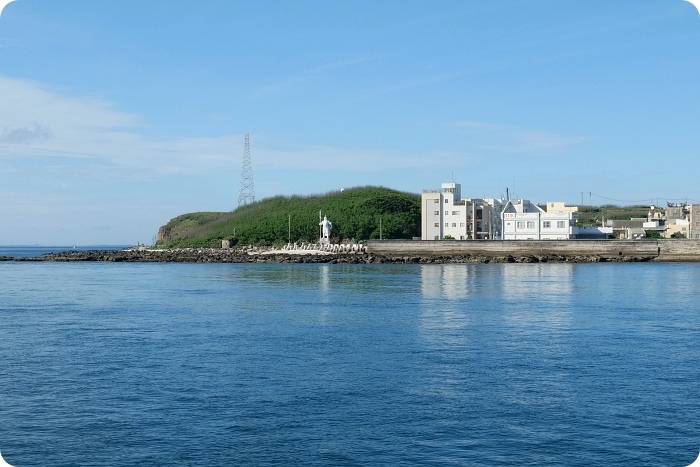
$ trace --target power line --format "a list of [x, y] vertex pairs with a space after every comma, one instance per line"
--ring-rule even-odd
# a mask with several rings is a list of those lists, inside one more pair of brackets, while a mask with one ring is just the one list
[[[657, 205], [659, 204], [659, 200], [672, 201], [681, 201], [700, 202], [700, 201], [689, 198], [678, 198], [658, 197], [660, 196], [646, 198], [637, 200], [625, 200], [607, 197], [590, 192], [589, 191], [589, 196], [595, 196], [604, 200], [625, 203], [649, 203], [656, 199], [657, 201]], [[581, 192], [583, 198], [584, 192]]]

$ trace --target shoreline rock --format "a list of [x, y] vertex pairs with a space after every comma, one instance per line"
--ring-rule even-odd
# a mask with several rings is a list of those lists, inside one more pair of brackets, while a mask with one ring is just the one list
[[151, 262], [178, 263], [267, 263], [290, 264], [458, 264], [513, 263], [590, 263], [613, 262], [644, 262], [659, 261], [657, 257], [645, 256], [622, 256], [613, 258], [596, 255], [551, 255], [547, 254], [491, 256], [485, 255], [385, 255], [368, 252], [308, 254], [291, 253], [282, 251], [239, 249], [200, 249], [151, 250], [145, 249], [70, 251], [49, 253], [36, 257], [23, 257], [19, 258], [2, 256], [0, 261], [37, 262]]

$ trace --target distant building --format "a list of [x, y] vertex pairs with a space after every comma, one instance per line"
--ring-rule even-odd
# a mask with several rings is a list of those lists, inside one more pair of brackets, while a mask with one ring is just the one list
[[687, 204], [674, 204], [668, 203], [668, 205], [665, 209], [664, 217], [665, 221], [664, 234], [664, 238], [691, 238], [691, 225], [689, 219], [690, 212]]
[[611, 220], [607, 221], [607, 225], [613, 229], [613, 236], [617, 239], [634, 239], [636, 240], [646, 238], [646, 235], [644, 225], [648, 222], [646, 218], [632, 218], [629, 220]]
[[503, 204], [501, 199], [487, 199], [475, 198], [461, 199], [461, 184], [453, 183], [443, 183], [440, 190], [424, 190], [422, 194], [421, 221], [422, 227], [421, 240], [436, 240], [451, 238], [459, 240], [476, 239], [500, 239], [501, 227], [501, 219], [500, 215]]
[[567, 206], [562, 202], [548, 202], [545, 209], [525, 199], [508, 200], [502, 211], [503, 240], [552, 240], [575, 239], [578, 235], [578, 228], [576, 224], [578, 217], [578, 207]]
[[690, 221], [683, 219], [674, 219], [670, 220], [667, 220], [666, 226], [664, 232], [664, 237], [667, 238], [691, 238], [690, 227]]
[[696, 239], [700, 239], [700, 204], [691, 204], [687, 206], [689, 214], [688, 213], [688, 218], [690, 230], [690, 238]]

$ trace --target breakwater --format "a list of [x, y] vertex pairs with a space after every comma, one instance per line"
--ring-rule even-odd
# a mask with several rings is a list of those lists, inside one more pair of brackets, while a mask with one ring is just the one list
[[518, 258], [541, 258], [549, 260], [572, 261], [578, 262], [603, 261], [673, 261], [696, 262], [700, 261], [700, 240], [691, 240], [661, 239], [659, 240], [530, 240], [516, 241], [464, 241], [448, 240], [428, 241], [370, 240], [367, 244], [368, 251], [378, 255], [395, 256], [448, 257], [514, 258], [517, 262]]
[[85, 261], [118, 262], [188, 262], [211, 263], [331, 263], [354, 264], [367, 263], [480, 263], [597, 262], [700, 262], [700, 240], [688, 240], [621, 241], [617, 240], [535, 241], [426, 241], [370, 240], [360, 251], [287, 250], [249, 247], [225, 249], [214, 248], [156, 249], [139, 248], [116, 250], [65, 251], [27, 258], [0, 257], [0, 261], [45, 261], [62, 262]]

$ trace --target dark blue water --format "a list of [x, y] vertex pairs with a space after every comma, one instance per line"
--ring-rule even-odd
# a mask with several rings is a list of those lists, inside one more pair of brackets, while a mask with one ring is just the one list
[[102, 245], [91, 246], [35, 246], [0, 246], [0, 256], [6, 256], [18, 258], [37, 257], [49, 253], [54, 253], [68, 251], [110, 250], [120, 250], [130, 247], [128, 246]]
[[215, 466], [234, 465], [642, 465], [683, 466], [692, 463], [700, 448], [700, 287], [700, 265], [666, 264], [525, 265], [333, 265], [28, 263], [0, 262], [0, 453], [14, 466], [189, 465]]

